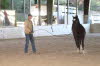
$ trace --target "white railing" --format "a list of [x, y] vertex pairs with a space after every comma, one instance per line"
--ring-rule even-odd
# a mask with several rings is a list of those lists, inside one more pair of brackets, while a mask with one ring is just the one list
[[100, 14], [95, 15], [97, 14], [91, 16], [91, 18], [92, 24], [96, 23], [100, 23]]

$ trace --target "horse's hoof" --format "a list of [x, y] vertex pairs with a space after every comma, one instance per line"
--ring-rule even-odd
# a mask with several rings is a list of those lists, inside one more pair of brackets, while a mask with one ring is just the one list
[[82, 52], [78, 49], [77, 48], [77, 53], [81, 54], [80, 53]]
[[85, 55], [87, 53], [83, 50], [82, 49], [82, 54]]

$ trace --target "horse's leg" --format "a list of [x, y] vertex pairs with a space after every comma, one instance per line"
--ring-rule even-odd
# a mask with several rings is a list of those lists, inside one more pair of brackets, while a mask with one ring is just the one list
[[82, 41], [82, 53], [85, 54], [84, 47], [84, 38]]
[[77, 52], [79, 52], [79, 48], [78, 50], [79, 46], [78, 48], [78, 43], [76, 39], [77, 38], [73, 38], [75, 39], [75, 43], [77, 48]]
[[77, 52], [81, 53], [80, 52], [80, 48], [79, 41], [77, 38], [76, 42], [77, 48]]
[[84, 48], [84, 41], [81, 39], [79, 42], [80, 48], [80, 52], [82, 52], [83, 54]]
[[84, 50], [84, 40], [82, 40], [82, 50]]
[[81, 47], [80, 40], [76, 40], [78, 41], [78, 44], [79, 54], [80, 52]]

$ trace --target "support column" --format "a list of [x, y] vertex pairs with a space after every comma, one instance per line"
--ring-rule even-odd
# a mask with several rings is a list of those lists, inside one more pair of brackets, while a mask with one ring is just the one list
[[31, 0], [29, 0], [29, 13], [31, 13]]
[[59, 0], [57, 0], [57, 19], [58, 25], [60, 23], [59, 20]]
[[67, 24], [68, 26], [69, 17], [68, 19], [69, 15], [69, 0], [67, 0]]
[[79, 0], [76, 0], [76, 15], [78, 15], [78, 3], [79, 5], [78, 1]]
[[38, 0], [38, 4], [39, 10], [38, 8], [39, 12], [39, 16], [38, 14], [39, 19], [38, 17], [39, 25], [41, 25], [41, 0]]
[[23, 4], [24, 10], [24, 16], [25, 14], [25, 0], [23, 0]]
[[48, 24], [51, 24], [52, 26], [52, 16], [53, 10], [52, 12], [53, 8], [53, 0], [47, 0], [47, 20]]
[[0, 11], [1, 9], [1, 0], [0, 1]]
[[90, 5], [90, 0], [84, 0], [84, 22], [83, 20], [84, 24], [87, 24], [88, 22], [88, 20], [90, 7], [89, 3]]
[[37, 0], [35, 0], [35, 4], [37, 4]]
[[11, 0], [11, 9], [13, 10], [14, 9], [13, 0]]

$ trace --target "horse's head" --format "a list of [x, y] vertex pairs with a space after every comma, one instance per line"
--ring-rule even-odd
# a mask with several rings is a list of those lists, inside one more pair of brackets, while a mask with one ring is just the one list
[[75, 21], [79, 20], [78, 15], [74, 16], [73, 17], [73, 21]]
[[74, 16], [73, 17], [73, 24], [77, 24], [79, 20], [78, 17], [78, 15]]
[[76, 21], [76, 17], [74, 15], [73, 17], [73, 21]]

